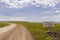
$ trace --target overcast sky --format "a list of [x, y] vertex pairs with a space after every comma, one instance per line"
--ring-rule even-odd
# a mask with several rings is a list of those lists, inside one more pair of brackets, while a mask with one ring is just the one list
[[49, 21], [53, 21], [60, 22], [60, 0], [0, 0], [0, 21], [23, 21], [36, 22]]

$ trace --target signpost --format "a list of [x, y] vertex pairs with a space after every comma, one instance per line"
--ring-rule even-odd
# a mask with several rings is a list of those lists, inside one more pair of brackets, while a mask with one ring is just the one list
[[46, 21], [48, 22], [44, 22], [43, 25], [45, 27], [54, 27], [54, 22], [52, 21]]

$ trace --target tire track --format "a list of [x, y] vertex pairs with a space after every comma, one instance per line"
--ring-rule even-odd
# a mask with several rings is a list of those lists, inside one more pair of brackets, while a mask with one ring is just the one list
[[5, 34], [4, 32], [5, 36], [3, 35], [1, 35], [5, 37], [1, 37], [1, 39], [0, 40], [34, 40], [32, 36], [28, 30], [27, 31], [27, 27], [26, 29], [23, 25], [18, 25], [17, 23], [16, 27], [10, 30], [8, 30]]

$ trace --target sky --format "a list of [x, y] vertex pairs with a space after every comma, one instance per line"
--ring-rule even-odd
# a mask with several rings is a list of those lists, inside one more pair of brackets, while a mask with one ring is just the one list
[[38, 22], [49, 21], [53, 21], [60, 22], [60, 0], [0, 0], [0, 21], [23, 21], [34, 22]]

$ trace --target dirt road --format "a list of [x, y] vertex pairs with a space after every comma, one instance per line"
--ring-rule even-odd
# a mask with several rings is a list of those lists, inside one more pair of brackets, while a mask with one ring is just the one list
[[32, 36], [28, 30], [26, 30], [28, 29], [21, 25], [16, 25], [15, 27], [7, 31], [2, 33], [1, 35], [0, 33], [0, 40], [34, 40]]

